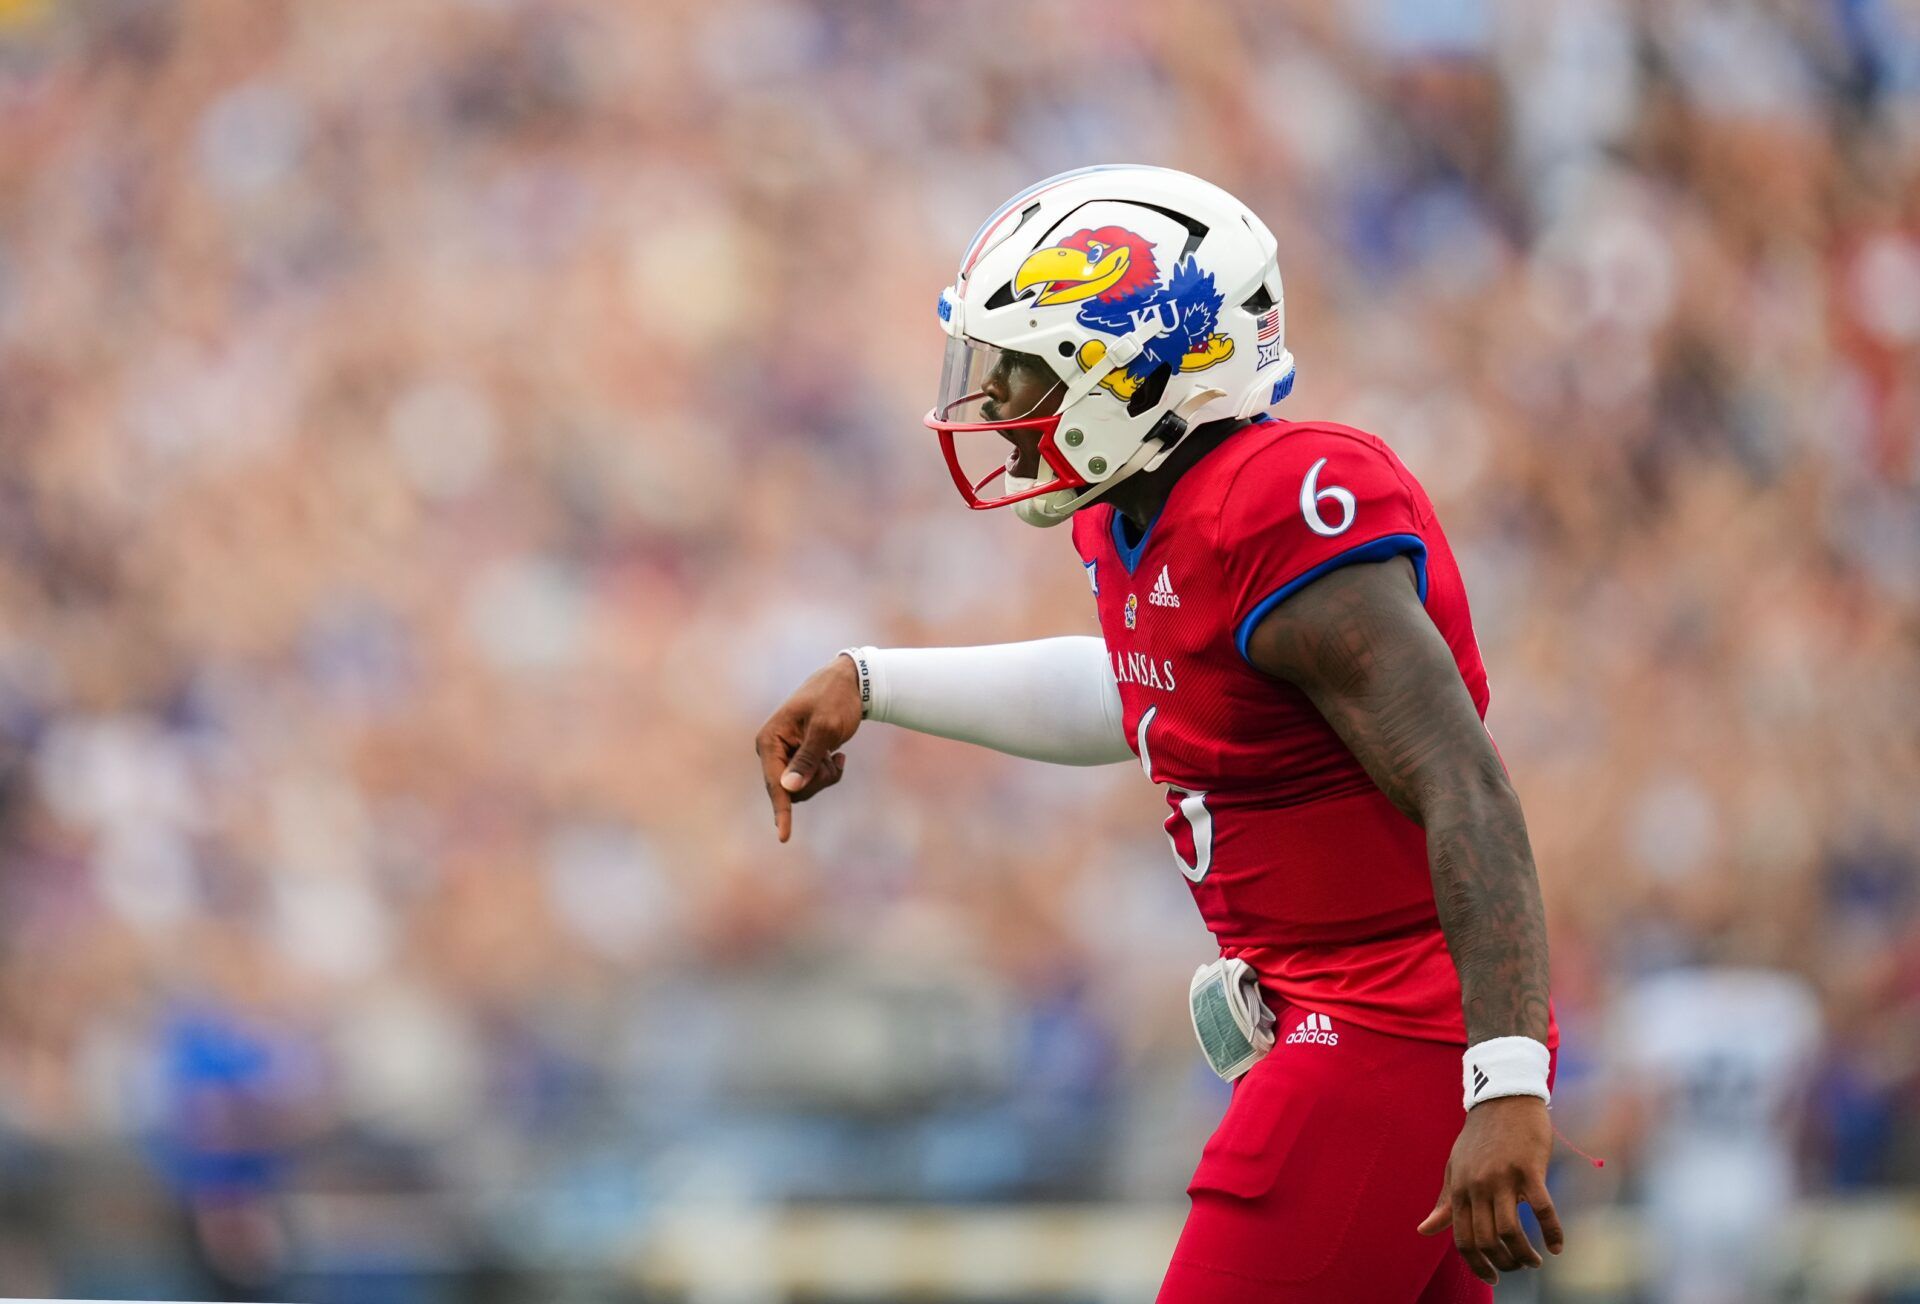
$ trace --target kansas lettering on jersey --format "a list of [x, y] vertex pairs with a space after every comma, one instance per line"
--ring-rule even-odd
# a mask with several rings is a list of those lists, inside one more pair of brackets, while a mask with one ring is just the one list
[[1112, 507], [1087, 508], [1073, 518], [1074, 543], [1089, 572], [1132, 743], [1150, 780], [1166, 786], [1167, 830], [1178, 863], [1223, 954], [1247, 960], [1272, 998], [1393, 1035], [1465, 1043], [1459, 983], [1436, 915], [1423, 829], [1395, 808], [1300, 689], [1255, 670], [1244, 654], [1253, 629], [1274, 607], [1317, 578], [1343, 565], [1403, 556], [1411, 561], [1422, 599], [1483, 718], [1489, 692], [1458, 567], [1425, 493], [1384, 442], [1339, 424], [1258, 421], [1235, 433], [1183, 474], [1145, 534], [1133, 542]]

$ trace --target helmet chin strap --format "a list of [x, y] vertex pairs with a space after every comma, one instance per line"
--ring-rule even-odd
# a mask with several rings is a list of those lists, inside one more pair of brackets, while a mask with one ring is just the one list
[[[1155, 428], [1171, 427], [1171, 435], [1148, 438], [1110, 475], [1095, 485], [1079, 491], [1064, 489], [1017, 502], [1013, 505], [1015, 513], [1023, 522], [1043, 529], [1066, 522], [1076, 511], [1091, 504], [1137, 473], [1158, 469], [1192, 430], [1190, 416], [1217, 398], [1225, 397], [1225, 391], [1207, 388], [1197, 391], [1161, 418]], [[1009, 472], [1006, 479], [1010, 487], [1023, 482]]]
[[1040, 528], [1048, 528], [1065, 522], [1078, 510], [1092, 503], [1106, 493], [1144, 468], [1161, 451], [1158, 441], [1145, 442], [1111, 475], [1099, 483], [1079, 491], [1065, 489], [1023, 500], [1013, 505], [1015, 513], [1022, 521]]

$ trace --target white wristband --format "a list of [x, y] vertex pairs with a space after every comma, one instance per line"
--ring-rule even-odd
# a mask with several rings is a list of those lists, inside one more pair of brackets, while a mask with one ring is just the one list
[[1550, 1061], [1549, 1049], [1540, 1042], [1524, 1036], [1509, 1036], [1490, 1039], [1470, 1046], [1463, 1057], [1464, 1107], [1469, 1110], [1479, 1103], [1493, 1098], [1522, 1095], [1532, 1096], [1551, 1102], [1547, 1083]]
[[859, 681], [862, 715], [863, 720], [872, 715], [873, 693], [872, 654], [877, 650], [870, 646], [843, 648], [838, 655], [849, 656], [855, 666]]

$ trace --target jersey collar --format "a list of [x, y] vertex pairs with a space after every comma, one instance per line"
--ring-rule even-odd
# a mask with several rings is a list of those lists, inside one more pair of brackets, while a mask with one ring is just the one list
[[[1109, 506], [1111, 535], [1118, 556], [1129, 576], [1136, 571], [1139, 561], [1150, 541], [1152, 534], [1173, 496], [1178, 491], [1180, 481], [1176, 481], [1144, 530], [1137, 545], [1130, 546], [1126, 543], [1123, 525], [1123, 514], [1116, 508]], [[1254, 416], [1238, 429], [1243, 430], [1253, 425], [1271, 423], [1275, 419], [1263, 412]], [[1220, 445], [1215, 445], [1206, 455], [1217, 452]]]
[[1125, 540], [1124, 515], [1116, 508], [1110, 508], [1110, 530], [1115, 549], [1120, 561], [1129, 575], [1134, 573], [1166, 506], [1164, 502], [1143, 531], [1137, 544], [1129, 546]]

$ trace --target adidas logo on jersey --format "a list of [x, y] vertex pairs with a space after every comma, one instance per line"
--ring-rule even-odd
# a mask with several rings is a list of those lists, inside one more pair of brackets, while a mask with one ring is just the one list
[[1150, 604], [1164, 607], [1179, 608], [1180, 600], [1173, 588], [1167, 566], [1163, 565], [1150, 593], [1148, 600]]
[[1319, 1044], [1331, 1046], [1338, 1044], [1339, 1036], [1332, 1028], [1329, 1015], [1315, 1013], [1307, 1016], [1285, 1039], [1285, 1044]]

